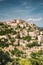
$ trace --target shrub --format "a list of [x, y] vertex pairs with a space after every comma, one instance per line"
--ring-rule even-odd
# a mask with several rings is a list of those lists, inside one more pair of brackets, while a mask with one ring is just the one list
[[20, 65], [32, 65], [30, 61], [27, 59], [21, 59], [18, 61]]
[[[8, 40], [3, 38], [1, 39], [0, 40], [0, 47], [8, 47], [9, 46], [8, 41]], [[3, 40], [5, 41], [2, 41]]]
[[34, 46], [41, 46], [36, 42], [32, 42], [34, 43], [29, 43], [28, 42], [27, 47], [31, 47], [30, 48]]
[[23, 55], [23, 52], [22, 52], [17, 49], [11, 51], [12, 54], [17, 56], [20, 57], [22, 53]]
[[27, 36], [22, 38], [24, 40], [30, 41], [31, 40], [31, 36]]

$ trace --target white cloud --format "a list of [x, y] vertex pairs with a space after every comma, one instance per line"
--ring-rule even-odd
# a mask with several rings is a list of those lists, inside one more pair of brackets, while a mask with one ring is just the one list
[[37, 21], [41, 21], [43, 19], [41, 18], [28, 18], [27, 21], [33, 21], [33, 22]]

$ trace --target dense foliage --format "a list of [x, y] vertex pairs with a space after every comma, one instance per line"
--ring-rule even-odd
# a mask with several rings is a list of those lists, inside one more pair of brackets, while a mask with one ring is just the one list
[[5, 52], [4, 53], [1, 49], [0, 51], [0, 65], [6, 65], [8, 63], [6, 62], [11, 62], [12, 61], [9, 55], [9, 53]]

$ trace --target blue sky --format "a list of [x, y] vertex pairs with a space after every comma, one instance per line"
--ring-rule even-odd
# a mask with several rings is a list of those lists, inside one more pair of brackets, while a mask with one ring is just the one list
[[29, 22], [33, 22], [34, 23], [38, 26], [43, 27], [43, 0], [0, 0], [0, 21], [11, 20], [21, 18]]

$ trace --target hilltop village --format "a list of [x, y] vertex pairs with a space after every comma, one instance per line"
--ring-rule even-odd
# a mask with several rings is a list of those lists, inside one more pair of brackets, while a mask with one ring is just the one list
[[39, 29], [34, 23], [30, 23], [25, 21], [21, 19], [17, 20], [16, 20], [5, 22], [0, 22], [0, 50], [5, 51], [3, 52], [8, 52], [9, 53], [11, 58], [23, 57], [24, 58], [30, 58], [30, 54], [33, 52], [37, 52], [41, 50], [43, 50], [43, 29], [41, 32]]

